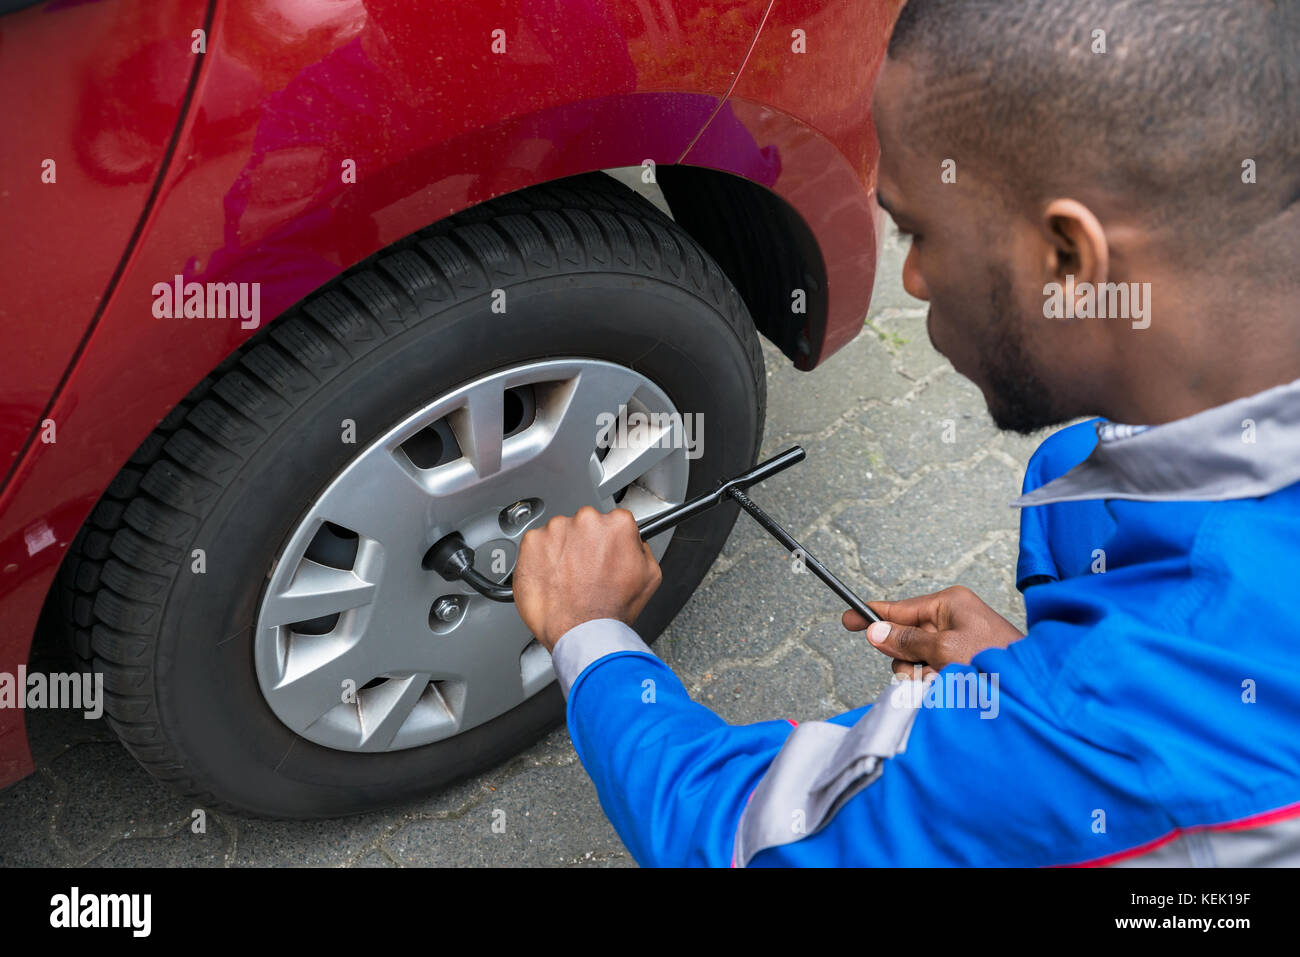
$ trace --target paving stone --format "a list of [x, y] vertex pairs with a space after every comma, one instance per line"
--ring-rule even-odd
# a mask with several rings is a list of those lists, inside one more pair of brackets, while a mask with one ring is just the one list
[[[792, 626], [810, 616], [832, 617], [840, 614], [840, 600], [808, 571], [797, 564], [785, 549], [762, 533], [767, 540], [736, 566], [713, 579], [695, 595], [655, 645], [655, 652], [688, 683], [720, 659], [755, 659], [769, 653], [788, 638]], [[802, 541], [812, 554], [847, 580], [852, 578], [843, 570], [856, 556], [846, 555], [838, 541], [826, 532], [817, 532]]]
[[[808, 648], [796, 644], [777, 662], [767, 667], [749, 666], [729, 669], [703, 676], [696, 698], [732, 724], [748, 724], [767, 721], [791, 719], [796, 721], [819, 720], [842, 712], [848, 708], [834, 699], [821, 662]], [[796, 638], [802, 637], [806, 629], [797, 627], [793, 632]]]
[[863, 575], [886, 586], [892, 595], [897, 586], [927, 570], [937, 576], [995, 531], [1015, 531], [1019, 515], [1007, 505], [1018, 489], [1012, 470], [995, 459], [985, 459], [970, 467], [931, 472], [890, 504], [868, 504], [849, 506], [835, 518], [835, 525], [858, 544]]
[[[882, 472], [873, 458], [867, 437], [857, 429], [845, 428], [826, 438], [815, 438], [802, 444], [808, 456], [805, 460], [756, 487], [752, 497], [799, 540], [830, 511], [849, 503], [883, 499], [894, 494], [900, 485], [895, 478]], [[766, 537], [764, 532], [756, 526], [744, 533]]]
[[[592, 783], [578, 764], [562, 767], [537, 767], [528, 770], [501, 787], [497, 793], [459, 818], [409, 821], [383, 843], [394, 859], [407, 866], [561, 866], [587, 853], [610, 854], [624, 851], [620, 840], [602, 813]], [[496, 822], [500, 832], [492, 830]]]
[[350, 866], [364, 868], [393, 868], [397, 866], [387, 855], [380, 851], [375, 850], [365, 855]]
[[1001, 451], [1016, 461], [1019, 465], [1018, 474], [1022, 480], [1025, 466], [1036, 449], [1055, 429], [1049, 429], [1040, 431], [1028, 436], [1005, 432], [998, 433], [996, 437], [987, 444], [989, 448]]
[[230, 844], [227, 833], [220, 827], [210, 827], [205, 834], [193, 834], [188, 826], [183, 826], [176, 834], [149, 838], [124, 839], [116, 842], [88, 863], [96, 867], [226, 867]]
[[178, 796], [148, 775], [119, 744], [88, 743], [78, 745], [57, 757], [50, 766], [53, 773], [64, 785], [63, 805], [56, 812], [56, 836], [68, 850], [71, 863], [87, 861], [122, 839], [158, 837], [175, 834], [181, 823], [190, 821], [194, 803]]
[[39, 771], [0, 792], [0, 867], [58, 866], [67, 863], [59, 847], [51, 838], [52, 819], [56, 809], [56, 790]]
[[578, 868], [631, 868], [636, 867], [636, 863], [630, 854], [613, 852], [605, 854], [595, 854], [591, 852], [587, 853], [568, 862], [566, 866]]
[[833, 688], [838, 699], [850, 710], [872, 702], [893, 677], [890, 668], [891, 659], [871, 646], [864, 633], [847, 631], [837, 619], [814, 624], [803, 642], [817, 651], [823, 659], [830, 662], [833, 672]]
[[873, 310], [863, 335], [873, 335], [890, 350], [891, 368], [900, 379], [912, 386], [942, 372], [951, 371], [951, 364], [931, 346], [926, 325], [927, 308], [922, 303], [919, 308]]
[[237, 822], [239, 835], [232, 865], [256, 867], [299, 866], [331, 867], [345, 864], [369, 846], [373, 845], [389, 830], [397, 826], [404, 819], [405, 809], [331, 820], [292, 821], [241, 820]]
[[997, 430], [984, 407], [984, 401], [979, 390], [954, 372], [948, 372], [928, 382], [907, 407], [867, 408], [854, 421], [866, 430], [866, 436], [874, 454], [870, 464], [877, 469], [884, 468], [901, 477], [908, 478], [927, 465], [951, 465], [966, 461], [978, 450], [987, 446], [997, 436]]
[[854, 411], [870, 404], [901, 398], [914, 386], [910, 380], [895, 374], [893, 366], [897, 350], [892, 344], [883, 340], [871, 329], [866, 330], [812, 372], [803, 374], [790, 369], [783, 355], [772, 346], [764, 354], [768, 369], [768, 406], [764, 450], [768, 454], [803, 437], [823, 432], [852, 417]]

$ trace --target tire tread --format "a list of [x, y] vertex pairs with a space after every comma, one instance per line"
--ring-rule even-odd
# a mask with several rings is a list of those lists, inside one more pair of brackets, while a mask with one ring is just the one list
[[758, 393], [758, 423], [765, 419], [765, 379], [759, 341], [747, 310], [719, 268], [683, 231], [651, 204], [604, 174], [588, 174], [495, 199], [439, 222], [351, 268], [245, 342], [166, 416], [108, 487], [73, 542], [60, 572], [58, 604], [71, 647], [86, 666], [104, 675], [107, 718], [124, 745], [152, 776], [211, 808], [249, 813], [227, 801], [168, 735], [160, 719], [156, 699], [154, 653], [171, 585], [188, 567], [205, 511], [237, 477], [262, 441], [302, 403], [390, 336], [456, 302], [534, 274], [556, 270], [654, 271], [716, 305], [747, 355]]

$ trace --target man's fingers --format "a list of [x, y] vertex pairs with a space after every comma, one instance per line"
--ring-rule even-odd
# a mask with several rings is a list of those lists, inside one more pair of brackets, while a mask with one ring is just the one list
[[911, 680], [920, 680], [928, 678], [932, 675], [938, 673], [934, 668], [919, 663], [895, 659], [891, 664], [892, 671], [899, 678]]
[[895, 601], [876, 601], [868, 602], [868, 606], [884, 620], [902, 625], [917, 626], [936, 623], [940, 601], [940, 593], [934, 593]]
[[[937, 630], [937, 620], [940, 598], [938, 593], [894, 601], [872, 601], [867, 603], [869, 608], [883, 619], [902, 625], [926, 627]], [[842, 620], [843, 626], [849, 631], [861, 631], [869, 625], [866, 619], [856, 611], [848, 610], [843, 613]]]
[[634, 516], [629, 510], [622, 508], [617, 508], [608, 513], [608, 518], [617, 534], [626, 537], [635, 537], [639, 539], [639, 530]]
[[651, 579], [650, 588], [651, 592], [656, 591], [662, 581], [662, 571], [648, 542], [642, 542], [641, 545], [648, 568], [651, 569]]
[[866, 619], [856, 611], [849, 609], [844, 612], [842, 616], [842, 623], [845, 629], [851, 631], [862, 631], [867, 627], [868, 623]]
[[872, 624], [867, 630], [867, 636], [873, 645], [886, 654], [894, 658], [914, 662], [925, 662], [934, 658], [938, 642], [938, 634], [915, 627], [883, 621]]

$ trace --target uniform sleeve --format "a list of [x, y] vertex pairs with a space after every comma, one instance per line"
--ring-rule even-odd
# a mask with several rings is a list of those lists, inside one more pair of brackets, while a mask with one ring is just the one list
[[605, 618], [577, 626], [562, 637], [554, 649], [553, 664], [566, 697], [569, 732], [579, 758], [595, 785], [603, 810], [635, 859], [643, 866], [729, 866], [737, 823], [748, 797], [794, 727], [790, 721], [775, 721], [732, 727], [707, 708], [692, 701], [677, 676], [623, 623]]
[[596, 787], [602, 807], [635, 859], [642, 865], [789, 866], [1041, 865], [1078, 863], [1106, 856], [1167, 833], [1171, 823], [1153, 807], [1139, 763], [1111, 744], [1083, 736], [1058, 719], [1048, 696], [1012, 649], [990, 649], [975, 658], [977, 666], [949, 666], [930, 683], [904, 682], [889, 686], [874, 705], [822, 722], [777, 721], [733, 727], [691, 699], [680, 681], [624, 624], [604, 619], [578, 626], [556, 645], [554, 663], [568, 699], [568, 726], [577, 753]]

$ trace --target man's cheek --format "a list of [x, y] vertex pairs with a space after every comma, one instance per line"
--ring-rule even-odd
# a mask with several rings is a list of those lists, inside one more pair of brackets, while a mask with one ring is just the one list
[[951, 328], [945, 320], [942, 311], [932, 306], [927, 315], [926, 327], [930, 342], [934, 349], [950, 361], [958, 369], [962, 360], [963, 344], [960, 340], [953, 337]]

